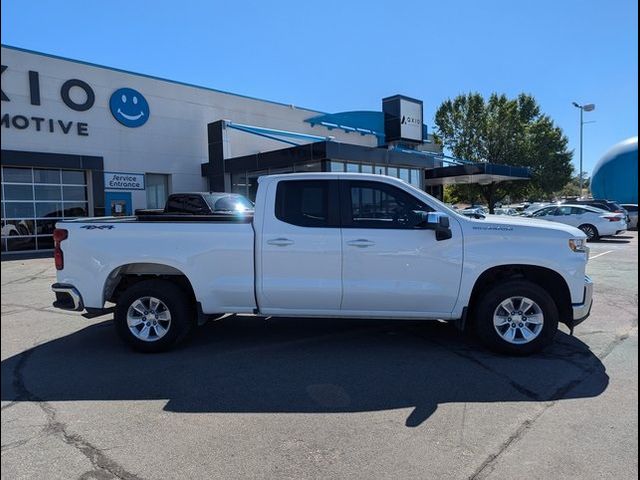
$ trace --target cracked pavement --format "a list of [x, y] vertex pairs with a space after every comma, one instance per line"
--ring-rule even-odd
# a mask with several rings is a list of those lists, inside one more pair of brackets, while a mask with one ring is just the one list
[[591, 317], [570, 336], [564, 326], [553, 347], [531, 358], [500, 357], [485, 351], [472, 339], [441, 323], [333, 320], [228, 318], [202, 327], [191, 342], [165, 355], [144, 355], [129, 351], [115, 336], [108, 316], [91, 320], [52, 308], [49, 287], [55, 276], [52, 259], [2, 261], [2, 429], [1, 478], [31, 479], [334, 478], [507, 479], [638, 478], [637, 231], [612, 239], [590, 244], [593, 257], [587, 270], [595, 282], [595, 301]]

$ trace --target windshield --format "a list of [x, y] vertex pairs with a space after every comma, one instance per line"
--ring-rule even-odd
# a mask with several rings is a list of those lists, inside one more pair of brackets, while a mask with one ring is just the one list
[[253, 203], [241, 195], [235, 194], [222, 194], [218, 195], [212, 194], [205, 197], [213, 213], [219, 213], [223, 212], [226, 213], [231, 212], [236, 213], [249, 212], [253, 212], [254, 208]]

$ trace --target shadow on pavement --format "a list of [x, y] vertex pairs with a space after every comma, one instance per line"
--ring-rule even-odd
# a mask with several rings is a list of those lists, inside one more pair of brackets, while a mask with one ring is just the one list
[[203, 327], [187, 345], [167, 353], [152, 355], [132, 352], [116, 338], [110, 321], [90, 326], [72, 334], [35, 347], [2, 362], [2, 401], [152, 400], [167, 399], [165, 411], [200, 412], [320, 413], [373, 411], [413, 407], [406, 426], [417, 426], [429, 417], [441, 403], [543, 401], [597, 396], [607, 388], [608, 378], [603, 365], [584, 342], [559, 332], [555, 344], [542, 354], [526, 358], [498, 356], [485, 351], [448, 325], [436, 322], [359, 321], [328, 319], [261, 319], [249, 317], [232, 317]]
[[633, 237], [629, 236], [617, 236], [613, 237], [602, 237], [597, 240], [590, 240], [589, 243], [600, 244], [625, 244], [629, 243]]

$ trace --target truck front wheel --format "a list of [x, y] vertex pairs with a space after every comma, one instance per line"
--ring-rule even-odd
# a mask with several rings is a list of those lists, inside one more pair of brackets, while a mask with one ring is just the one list
[[186, 292], [175, 283], [164, 280], [155, 279], [142, 281], [133, 285], [124, 292], [118, 300], [114, 316], [116, 329], [120, 337], [136, 350], [147, 353], [165, 351], [187, 335], [193, 327], [193, 310]]
[[541, 350], [552, 342], [558, 328], [558, 310], [553, 299], [546, 290], [534, 283], [524, 280], [513, 280], [497, 284], [484, 293], [477, 303], [474, 321], [477, 334], [481, 341], [492, 350], [511, 355], [528, 355]]

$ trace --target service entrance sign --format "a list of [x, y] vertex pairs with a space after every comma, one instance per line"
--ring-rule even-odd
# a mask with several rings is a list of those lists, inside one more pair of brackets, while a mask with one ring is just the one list
[[110, 190], [145, 190], [145, 177], [143, 173], [106, 172], [104, 172], [104, 179], [105, 189]]

